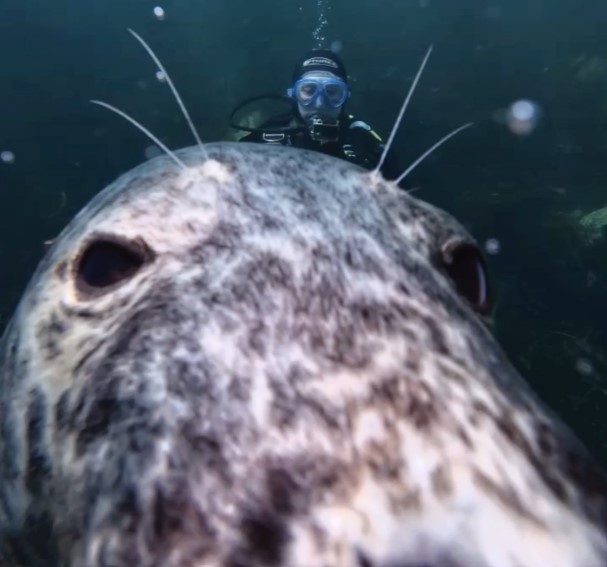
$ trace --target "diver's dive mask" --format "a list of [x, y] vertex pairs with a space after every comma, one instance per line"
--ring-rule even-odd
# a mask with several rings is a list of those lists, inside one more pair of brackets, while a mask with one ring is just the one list
[[341, 108], [349, 96], [349, 89], [347, 83], [338, 77], [305, 77], [296, 81], [293, 87], [288, 90], [288, 95], [297, 102], [300, 114], [307, 126], [312, 139], [319, 142], [334, 142], [338, 140], [339, 132], [339, 125], [338, 118], [341, 112]]
[[327, 107], [335, 109], [341, 107], [345, 102], [349, 95], [349, 90], [346, 82], [338, 78], [302, 78], [295, 82], [294, 86], [288, 90], [289, 96], [295, 98], [298, 103], [305, 107], [307, 107], [317, 102], [318, 98], [322, 96], [322, 106], [326, 105]]

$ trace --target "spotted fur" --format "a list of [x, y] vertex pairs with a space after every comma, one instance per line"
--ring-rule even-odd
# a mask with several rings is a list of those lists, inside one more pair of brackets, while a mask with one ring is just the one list
[[[440, 249], [449, 241], [474, 242], [452, 217], [354, 166], [317, 153], [248, 144], [212, 144], [207, 161], [195, 147], [177, 153], [189, 167], [185, 171], [163, 156], [130, 171], [98, 195], [65, 229], [39, 266], [4, 336], [0, 353], [0, 564], [55, 567], [595, 567], [607, 565], [607, 481], [569, 430], [540, 402], [514, 370], [480, 319], [457, 291], [440, 262]], [[145, 262], [135, 275], [107, 290], [83, 286], [77, 272], [84, 249], [98, 239], [114, 239], [138, 250]]]

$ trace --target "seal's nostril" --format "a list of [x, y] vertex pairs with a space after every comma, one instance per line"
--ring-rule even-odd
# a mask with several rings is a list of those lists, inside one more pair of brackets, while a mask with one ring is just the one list
[[357, 552], [358, 566], [359, 567], [375, 567], [374, 563], [371, 560], [362, 550], [358, 549], [357, 548], [356, 554]]
[[468, 567], [450, 557], [435, 557], [427, 558], [426, 554], [418, 555], [416, 553], [414, 557], [409, 556], [403, 559], [391, 559], [387, 561], [379, 561], [371, 559], [366, 552], [357, 547], [356, 552], [357, 563], [355, 567]]
[[434, 558], [430, 560], [413, 561], [397, 562], [391, 562], [387, 565], [377, 566], [378, 567], [468, 567], [447, 557], [447, 558], [442, 557], [440, 558]]

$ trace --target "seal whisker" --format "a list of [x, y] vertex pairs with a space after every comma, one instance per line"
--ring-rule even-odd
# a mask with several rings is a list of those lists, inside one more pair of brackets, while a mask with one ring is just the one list
[[384, 162], [392, 144], [394, 138], [399, 127], [409, 102], [425, 67], [428, 59], [432, 51], [433, 47], [432, 44], [427, 51], [425, 56], [403, 104], [396, 120], [377, 166], [373, 172], [376, 176], [379, 173], [380, 169]]
[[396, 184], [399, 184], [417, 165], [447, 141], [461, 131], [473, 125], [473, 123], [468, 123], [461, 126], [450, 133], [444, 137], [436, 143], [409, 166], [395, 181]]
[[121, 116], [130, 122], [145, 134], [160, 147], [164, 150], [167, 155], [181, 167], [186, 170], [188, 169], [185, 163], [181, 160], [162, 142], [145, 127], [124, 112], [109, 104], [98, 100], [91, 100], [92, 104], [97, 104], [110, 110]]
[[135, 37], [148, 53], [164, 75], [171, 90], [178, 104], [201, 151], [205, 157], [205, 159], [208, 159], [208, 155], [188, 112], [181, 98], [168, 73], [158, 58], [149, 46], [136, 32], [129, 28], [128, 31]]

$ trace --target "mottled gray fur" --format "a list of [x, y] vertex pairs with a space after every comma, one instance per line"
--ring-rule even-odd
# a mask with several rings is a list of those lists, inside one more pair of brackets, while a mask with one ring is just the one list
[[[444, 268], [442, 252], [447, 244], [474, 242], [453, 218], [362, 169], [320, 154], [291, 149], [228, 143], [208, 145], [208, 162], [197, 147], [177, 152], [189, 169], [183, 170], [165, 156], [140, 165], [99, 194], [65, 229], [38, 268], [4, 336], [0, 353], [0, 564], [57, 567], [598, 567], [607, 565], [606, 480], [568, 429], [536, 398], [505, 357], [481, 319], [457, 291]], [[82, 254], [93, 241], [117, 240], [135, 251], [144, 263], [136, 273], [110, 288], [86, 286], [79, 269]]]

